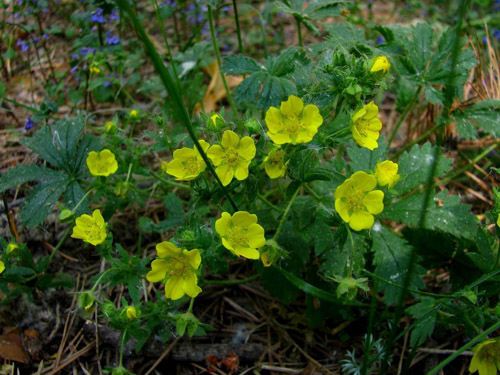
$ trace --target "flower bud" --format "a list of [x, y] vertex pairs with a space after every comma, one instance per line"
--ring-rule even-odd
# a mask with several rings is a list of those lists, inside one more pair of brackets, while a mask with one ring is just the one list
[[261, 131], [262, 127], [259, 121], [257, 120], [252, 118], [245, 122], [244, 125], [245, 129], [247, 130], [250, 135], [255, 134], [259, 134]]
[[64, 209], [60, 212], [59, 217], [59, 221], [62, 223], [68, 223], [73, 221], [75, 216], [75, 212], [71, 210], [67, 209]]
[[79, 295], [78, 302], [79, 307], [86, 311], [87, 312], [92, 313], [94, 309], [95, 305], [96, 298], [92, 292], [84, 292]]
[[348, 277], [341, 280], [337, 288], [337, 297], [340, 298], [345, 294], [346, 294], [348, 299], [351, 300], [355, 297], [357, 293], [358, 287], [357, 283], [355, 279], [351, 277]]
[[269, 267], [276, 261], [287, 256], [287, 252], [278, 245], [277, 242], [271, 239], [272, 240], [267, 240], [265, 245], [260, 251], [260, 257], [264, 267]]
[[131, 306], [130, 306], [126, 308], [126, 315], [129, 320], [133, 320], [137, 319], [137, 311], [135, 307]]
[[222, 116], [218, 114], [214, 114], [210, 116], [210, 117], [207, 124], [207, 130], [217, 132], [219, 131], [226, 126], [226, 124]]
[[107, 121], [105, 127], [105, 132], [108, 134], [115, 134], [118, 128], [116, 123], [112, 121]]
[[6, 249], [6, 253], [8, 254], [13, 252], [19, 248], [19, 245], [18, 245], [14, 243], [9, 243]]

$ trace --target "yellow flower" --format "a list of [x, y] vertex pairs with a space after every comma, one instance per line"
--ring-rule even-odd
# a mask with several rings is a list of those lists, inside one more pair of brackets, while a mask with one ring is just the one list
[[382, 127], [382, 122], [377, 118], [378, 108], [373, 101], [356, 112], [352, 117], [351, 128], [353, 138], [359, 146], [372, 150], [378, 147], [377, 139], [379, 138], [379, 132]]
[[8, 254], [14, 251], [19, 248], [19, 245], [18, 245], [14, 243], [9, 243], [6, 249], [6, 253]]
[[246, 179], [249, 173], [248, 168], [256, 153], [256, 148], [253, 139], [247, 136], [240, 139], [236, 133], [230, 130], [226, 130], [223, 134], [221, 145], [212, 145], [208, 150], [207, 155], [217, 167], [215, 171], [224, 186], [228, 185], [232, 180], [234, 176], [239, 181]]
[[126, 308], [126, 315], [129, 320], [133, 320], [137, 319], [137, 311], [135, 307], [131, 306], [130, 306]]
[[281, 102], [280, 109], [271, 106], [266, 113], [265, 120], [269, 130], [267, 133], [274, 143], [279, 144], [291, 143], [292, 144], [306, 143], [311, 141], [323, 122], [323, 118], [320, 114], [317, 106], [312, 104], [304, 105], [303, 101], [296, 96], [290, 95], [287, 101]]
[[194, 298], [203, 290], [197, 285], [198, 280], [196, 273], [201, 263], [201, 257], [198, 249], [188, 250], [178, 248], [170, 242], [165, 241], [156, 245], [158, 258], [151, 263], [152, 270], [146, 276], [147, 280], [151, 282], [165, 282], [165, 297], [174, 300], [180, 299], [186, 294]]
[[[173, 156], [173, 160], [167, 163], [163, 162], [162, 164], [162, 168], [166, 173], [175, 177], [178, 181], [182, 180], [187, 181], [195, 179], [196, 177], [206, 169], [206, 164], [195, 145], [193, 148], [185, 147], [174, 151]], [[205, 153], [210, 146], [205, 140], [198, 140]]]
[[262, 165], [265, 169], [268, 176], [272, 179], [280, 178], [285, 176], [287, 165], [284, 161], [285, 151], [279, 149], [279, 145], [277, 148], [273, 148], [264, 159]]
[[85, 242], [89, 243], [95, 246], [104, 242], [107, 236], [106, 227], [107, 226], [100, 212], [101, 211], [97, 209], [93, 211], [92, 216], [85, 214], [82, 215], [75, 220], [76, 225], [73, 227], [72, 238], [81, 239]]
[[136, 110], [134, 109], [130, 111], [129, 116], [130, 119], [137, 119], [139, 116], [139, 112]]
[[376, 179], [379, 186], [383, 186], [388, 185], [389, 189], [400, 179], [400, 175], [398, 173], [398, 164], [387, 160], [382, 162], [377, 163], [376, 169], [374, 174]]
[[3, 261], [0, 260], [0, 274], [5, 270], [5, 266], [3, 262]]
[[363, 229], [370, 229], [374, 223], [374, 215], [381, 213], [384, 208], [383, 202], [384, 194], [381, 190], [373, 190], [377, 182], [375, 177], [363, 171], [358, 171], [340, 185], [335, 192], [335, 208], [343, 220], [354, 230], [359, 231]]
[[100, 68], [99, 68], [96, 66], [91, 66], [89, 69], [90, 74], [97, 74], [101, 72]]
[[500, 215], [499, 213], [497, 220], [497, 222], [496, 222], [499, 227], [500, 227]]
[[109, 149], [105, 149], [99, 152], [91, 151], [86, 159], [86, 163], [90, 172], [94, 176], [108, 176], [116, 172], [118, 168], [118, 165], [114, 155]]
[[469, 372], [473, 373], [477, 371], [479, 372], [479, 375], [497, 375], [497, 369], [500, 370], [500, 338], [485, 341], [477, 346], [476, 346], [474, 350], [474, 354], [470, 363]]
[[259, 259], [260, 254], [257, 249], [265, 245], [266, 241], [264, 235], [264, 229], [257, 222], [257, 216], [244, 211], [238, 211], [231, 216], [228, 212], [223, 212], [221, 218], [216, 221], [215, 226], [216, 231], [221, 237], [223, 246], [237, 256], [242, 256], [251, 259]]
[[370, 70], [371, 73], [382, 71], [383, 73], [387, 73], [390, 68], [390, 64], [387, 57], [385, 56], [380, 56], [376, 57], [374, 62]]

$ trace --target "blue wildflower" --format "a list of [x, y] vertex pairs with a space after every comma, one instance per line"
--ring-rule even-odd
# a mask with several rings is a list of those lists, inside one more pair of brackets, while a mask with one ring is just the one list
[[106, 21], [105, 17], [103, 15], [103, 9], [99, 8], [97, 8], [95, 12], [92, 14], [91, 19], [92, 22], [103, 23], [107, 22]]
[[120, 22], [120, 15], [118, 9], [114, 8], [116, 9], [113, 9], [110, 16], [110, 20], [118, 22], [119, 20]]
[[120, 43], [120, 39], [118, 36], [114, 36], [111, 31], [108, 31], [106, 35], [106, 43], [109, 45], [115, 45]]
[[384, 37], [380, 36], [379, 36], [376, 41], [376, 44], [381, 44], [385, 43], [385, 41]]
[[97, 49], [88, 47], [84, 47], [80, 49], [80, 55], [82, 56], [86, 56], [90, 53], [93, 53], [97, 51], [95, 50]]
[[30, 129], [35, 125], [37, 124], [29, 117], [27, 117], [25, 123], [25, 129], [26, 131]]
[[20, 46], [22, 51], [24, 52], [28, 51], [29, 47], [28, 43], [24, 41], [23, 41], [20, 39], [18, 39], [16, 45], [17, 46], [19, 47]]
[[45, 40], [49, 40], [50, 38], [50, 36], [49, 35], [44, 33], [42, 36], [43, 39]]
[[40, 39], [36, 37], [33, 39], [33, 41], [36, 45], [37, 44], [40, 42]]

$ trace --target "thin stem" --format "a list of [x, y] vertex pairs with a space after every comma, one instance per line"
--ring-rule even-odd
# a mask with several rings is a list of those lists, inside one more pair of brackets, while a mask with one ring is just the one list
[[257, 197], [264, 203], [269, 207], [275, 211], [279, 213], [282, 213], [282, 210], [278, 207], [273, 204], [268, 200], [260, 193], [257, 193]]
[[309, 186], [306, 184], [304, 184], [304, 188], [318, 201], [321, 201], [321, 197]]
[[52, 251], [52, 252], [49, 257], [47, 264], [47, 269], [48, 267], [55, 255], [66, 239], [72, 229], [72, 227], [69, 227], [65, 232], [62, 238], [61, 238], [56, 246]]
[[303, 47], [303, 43], [301, 27], [301, 22], [299, 18], [297, 17], [295, 17], [296, 22], [297, 26], [298, 39], [299, 45], [302, 49]]
[[72, 211], [76, 211], [83, 202], [93, 191], [93, 189], [90, 189], [80, 200], [72, 210]]
[[227, 98], [229, 102], [233, 115], [235, 121], [242, 127], [238, 115], [237, 110], [235, 105], [224, 74], [222, 70], [222, 64], [219, 50], [215, 33], [213, 18], [213, 12], [212, 7], [208, 4], [208, 18], [213, 48], [215, 53], [220, 75], [226, 92]]
[[128, 327], [124, 330], [121, 340], [120, 347], [120, 348], [119, 367], [123, 367], [123, 356], [124, 348], [126, 341], [126, 339]]
[[462, 353], [474, 345], [478, 342], [483, 340], [488, 335], [493, 332], [500, 328], [500, 320], [493, 325], [482, 333], [477, 336], [466, 344], [460, 348], [453, 354], [448, 357], [429, 372], [428, 371], [427, 375], [431, 375], [435, 374]]
[[95, 290], [98, 286], [103, 277], [108, 273], [113, 270], [113, 268], [109, 268], [111, 269], [106, 270], [103, 272], [101, 274], [94, 284], [90, 291], [91, 293], [95, 291]]
[[183, 184], [171, 181], [159, 175], [152, 171], [149, 173], [157, 179], [168, 185], [181, 188], [184, 189], [191, 189], [191, 186], [187, 185], [188, 184]]
[[448, 183], [449, 181], [453, 180], [464, 172], [471, 168], [471, 167], [483, 158], [489, 153], [495, 149], [498, 145], [499, 144], [493, 144], [470, 162], [466, 165], [448, 177], [447, 177], [440, 181], [440, 184], [444, 185]]
[[254, 275], [244, 279], [234, 280], [205, 280], [206, 285], [207, 284], [224, 285], [234, 285], [241, 284], [249, 282], [258, 278], [260, 276], [257, 274]]
[[179, 89], [179, 93], [181, 93], [181, 86], [179, 81], [179, 77], [175, 64], [170, 46], [168, 42], [168, 40], [164, 26], [164, 25], [159, 12], [157, 0], [151, 0], [153, 4], [158, 21], [161, 27], [160, 27], [162, 34], [163, 39], [166, 46], [169, 60], [170, 60], [173, 73], [176, 80], [177, 86], [178, 91]]
[[194, 302], [195, 298], [191, 298], [188, 310], [188, 313], [192, 313], [193, 308], [194, 304]]
[[239, 18], [238, 13], [236, 0], [233, 0], [233, 7], [235, 16], [235, 20], [237, 32], [238, 44], [238, 50], [240, 54], [243, 54], [243, 50], [241, 34], [240, 27]]
[[397, 133], [397, 132], [410, 111], [412, 109], [415, 102], [423, 86], [419, 86], [411, 100], [405, 108], [398, 120], [392, 131], [391, 135], [388, 140], [388, 145], [390, 146]]
[[346, 228], [350, 239], [351, 245], [351, 250], [349, 262], [349, 271], [348, 278], [352, 278], [353, 265], [354, 261], [354, 249], [355, 247], [354, 242], [351, 231], [348, 224], [346, 224]]
[[289, 211], [300, 190], [302, 186], [302, 184], [300, 184], [295, 191], [288, 204], [284, 212], [277, 229], [273, 237], [273, 240], [276, 240], [282, 228]]

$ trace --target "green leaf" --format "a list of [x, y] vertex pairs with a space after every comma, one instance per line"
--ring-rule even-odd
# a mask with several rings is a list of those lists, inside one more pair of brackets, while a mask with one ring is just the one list
[[[470, 211], [470, 206], [465, 204], [461, 204], [459, 196], [448, 196], [448, 190], [443, 190], [436, 195], [431, 197], [426, 213], [423, 228], [445, 232], [457, 237], [474, 240], [476, 236], [477, 226], [477, 219]], [[418, 227], [425, 204], [425, 192], [412, 195], [386, 206], [379, 217], [383, 219], [387, 219], [403, 223], [410, 227]]]
[[19, 165], [15, 167], [10, 169], [4, 173], [0, 177], [0, 192], [13, 188], [17, 186], [25, 183], [29, 181], [42, 180], [50, 180], [57, 179], [61, 178], [61, 174], [48, 168], [31, 164], [29, 165], [23, 164], [25, 165]]
[[[389, 280], [400, 285], [404, 285], [404, 280], [408, 272], [412, 248], [404, 238], [398, 236], [379, 224], [376, 224], [372, 231], [373, 241], [371, 250], [374, 254], [373, 262], [376, 267], [374, 273], [385, 279]], [[384, 290], [385, 294], [384, 302], [388, 305], [395, 305], [398, 301], [402, 289], [380, 281], [378, 285], [378, 291]], [[425, 274], [425, 271], [421, 266], [417, 265], [409, 283], [409, 287], [415, 289], [421, 289], [426, 286], [418, 274]]]
[[25, 137], [21, 139], [21, 143], [39, 155], [40, 157], [59, 169], [63, 169], [64, 163], [61, 153], [59, 153], [60, 145], [55, 135], [52, 131], [50, 126], [47, 125], [42, 127], [34, 133], [32, 137]]
[[494, 253], [487, 234], [480, 226], [477, 232], [475, 243], [479, 252], [469, 252], [466, 254], [474, 263], [477, 267], [486, 272], [490, 271], [495, 265], [494, 258]]
[[254, 60], [248, 57], [241, 55], [236, 55], [234, 54], [224, 58], [223, 62], [222, 71], [227, 74], [232, 75], [241, 75], [250, 74], [262, 71], [263, 67]]
[[43, 182], [36, 186], [26, 200], [25, 204], [20, 212], [23, 223], [29, 227], [34, 228], [43, 222], [47, 216], [53, 209], [53, 207], [66, 188], [68, 181], [62, 174], [60, 179], [52, 180], [48, 182]]
[[[67, 208], [71, 210], [77, 205], [84, 196], [85, 192], [77, 181], [71, 181], [68, 185], [65, 192], [64, 199]], [[76, 211], [76, 215], [79, 216], [86, 213], [90, 212], [88, 205], [89, 202], [87, 198], [84, 202], [82, 202]]]
[[456, 123], [459, 134], [467, 139], [475, 139], [477, 136], [477, 129], [483, 129], [483, 131], [495, 137], [500, 136], [500, 100], [488, 99], [472, 105], [463, 110], [457, 110], [452, 112], [452, 118]]
[[433, 310], [437, 303], [434, 298], [428, 297], [423, 297], [421, 301], [405, 310], [406, 312], [416, 319], [425, 318], [416, 325], [413, 329], [411, 333], [410, 340], [410, 347], [415, 347], [423, 344], [427, 338], [431, 336], [434, 330], [435, 325], [437, 316], [437, 311], [432, 312], [434, 313], [428, 314], [428, 312]]
[[309, 182], [319, 180], [327, 181], [329, 180], [333, 180], [339, 173], [331, 168], [321, 166], [317, 158], [317, 151], [313, 149], [304, 149], [292, 154], [289, 160], [288, 168], [290, 176], [294, 179], [303, 182]]
[[327, 278], [344, 277], [348, 275], [350, 266], [349, 267], [349, 262], [353, 261], [353, 272], [356, 276], [363, 268], [365, 263], [365, 254], [368, 249], [368, 246], [365, 237], [356, 233], [352, 233], [354, 244], [354, 248], [353, 259], [351, 259], [352, 246], [345, 227], [344, 225], [343, 225], [333, 232], [333, 240], [330, 245], [322, 254], [323, 263], [320, 266], [320, 270]]
[[379, 146], [372, 151], [366, 148], [355, 146], [347, 148], [347, 153], [352, 162], [351, 165], [353, 173], [359, 171], [374, 171], [378, 161], [382, 161], [386, 160], [387, 154], [389, 148], [384, 138], [380, 138], [378, 142]]
[[421, 184], [426, 183], [432, 180], [430, 175], [433, 169], [433, 165], [436, 161], [437, 164], [434, 175], [435, 178], [443, 175], [451, 170], [452, 159], [449, 159], [442, 155], [441, 149], [437, 146], [432, 146], [429, 142], [422, 146], [414, 145], [410, 152], [402, 155], [398, 163], [399, 168], [398, 173], [404, 177], [396, 184], [396, 190], [401, 193], [406, 193], [417, 187]]
[[269, 76], [265, 80], [257, 102], [257, 108], [262, 109], [266, 109], [272, 106], [278, 106], [281, 102], [286, 100], [288, 96], [293, 94], [297, 95], [297, 90], [295, 86], [292, 82], [287, 79], [279, 77]]
[[328, 44], [331, 45], [333, 49], [340, 49], [346, 51], [348, 50], [358, 43], [363, 42], [364, 40], [363, 30], [354, 26], [351, 23], [338, 22], [334, 23], [325, 24], [324, 26], [329, 35]]

